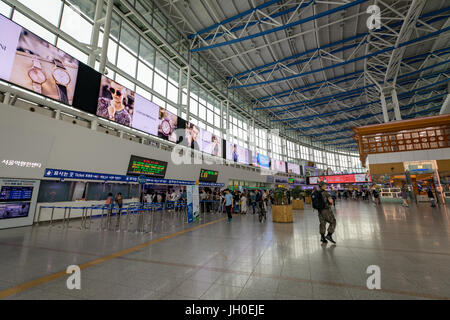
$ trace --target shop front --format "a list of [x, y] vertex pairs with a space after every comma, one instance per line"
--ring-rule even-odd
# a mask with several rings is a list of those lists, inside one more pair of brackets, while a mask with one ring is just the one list
[[[429, 160], [422, 161], [409, 161], [393, 163], [370, 165], [370, 171], [372, 175], [374, 183], [381, 186], [381, 201], [401, 202], [401, 196], [402, 188], [406, 187], [408, 189], [409, 197], [418, 202], [429, 202], [428, 192], [430, 189], [441, 204], [446, 201], [450, 201], [450, 189], [448, 183], [450, 171], [441, 171], [441, 169], [446, 170], [447, 159], [442, 161]], [[445, 194], [447, 189], [449, 194]]]

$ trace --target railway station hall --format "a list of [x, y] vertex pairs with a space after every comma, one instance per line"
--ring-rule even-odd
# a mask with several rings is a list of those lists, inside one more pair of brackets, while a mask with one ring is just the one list
[[[263, 317], [283, 318], [282, 309], [298, 315], [308, 304], [335, 300], [450, 300], [450, 0], [0, 0], [0, 298], [5, 306], [13, 300], [31, 301], [68, 300], [148, 301], [145, 310], [160, 310], [173, 319]], [[310, 304], [310, 308], [328, 315], [338, 305]]]

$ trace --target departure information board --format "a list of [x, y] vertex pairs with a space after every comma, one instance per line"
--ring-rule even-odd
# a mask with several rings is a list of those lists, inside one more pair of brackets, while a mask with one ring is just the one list
[[219, 172], [215, 171], [202, 169], [201, 171], [200, 180], [198, 181], [203, 182], [209, 182], [216, 183], [218, 178]]
[[127, 174], [130, 175], [135, 176], [146, 175], [144, 176], [163, 178], [165, 177], [168, 163], [167, 162], [151, 159], [149, 159], [132, 155], [130, 161]]
[[33, 187], [10, 186], [2, 186], [0, 194], [0, 201], [2, 202], [17, 201], [30, 201], [32, 197], [33, 189]]

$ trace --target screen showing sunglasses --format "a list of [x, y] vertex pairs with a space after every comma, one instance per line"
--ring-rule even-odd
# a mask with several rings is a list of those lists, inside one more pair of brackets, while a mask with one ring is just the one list
[[115, 95], [120, 96], [122, 95], [122, 92], [121, 91], [110, 87], [109, 89], [111, 93]]

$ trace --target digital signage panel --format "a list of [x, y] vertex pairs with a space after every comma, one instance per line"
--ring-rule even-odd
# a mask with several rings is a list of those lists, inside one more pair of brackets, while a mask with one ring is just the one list
[[0, 15], [0, 78], [31, 91], [72, 106], [78, 74], [79, 61], [64, 52], [26, 29], [16, 24], [4, 16]]
[[207, 182], [216, 183], [218, 179], [219, 172], [217, 171], [202, 169], [201, 168], [201, 172], [199, 181], [202, 182]]
[[19, 201], [31, 201], [33, 191], [33, 187], [11, 186], [2, 186], [0, 193], [0, 202]]
[[123, 125], [131, 127], [134, 110], [135, 97], [135, 93], [129, 89], [102, 75], [98, 101], [97, 116], [105, 118]]
[[270, 164], [270, 159], [269, 157], [259, 153], [258, 153], [252, 156], [252, 164], [253, 166], [263, 168], [270, 169], [271, 165]]
[[159, 111], [158, 137], [171, 142], [176, 143], [178, 142], [177, 132], [178, 126], [178, 116], [161, 107]]
[[370, 175], [362, 174], [350, 174], [346, 175], [342, 175], [326, 176], [314, 177], [310, 177], [310, 184], [317, 184], [321, 181], [331, 184], [353, 183], [371, 183], [372, 179]]
[[152, 177], [160, 178], [164, 178], [166, 174], [168, 163], [163, 161], [155, 160], [132, 155], [130, 161], [127, 173], [127, 175], [138, 176], [142, 175]]
[[203, 129], [201, 129], [201, 137], [200, 141], [201, 141], [199, 146], [201, 151], [208, 154], [219, 157], [222, 157], [222, 139], [215, 135]]
[[4, 219], [21, 218], [28, 217], [29, 212], [30, 208], [30, 203], [28, 202], [17, 202], [13, 203], [0, 203], [0, 220]]
[[271, 170], [279, 172], [286, 173], [286, 163], [283, 161], [275, 159], [271, 159]]
[[249, 150], [238, 145], [228, 142], [226, 144], [226, 159], [233, 162], [238, 163], [250, 165], [249, 156]]
[[287, 166], [288, 172], [287, 173], [291, 174], [295, 174], [300, 175], [301, 173], [300, 166], [296, 164], [288, 163], [287, 162]]
[[133, 114], [132, 125], [133, 128], [145, 132], [154, 136], [158, 136], [159, 117], [160, 113], [160, 107], [154, 103], [148, 100], [137, 94], [135, 94], [135, 105]]
[[200, 151], [201, 141], [201, 130], [195, 125], [192, 123], [188, 122], [186, 123], [184, 144], [192, 149]]

